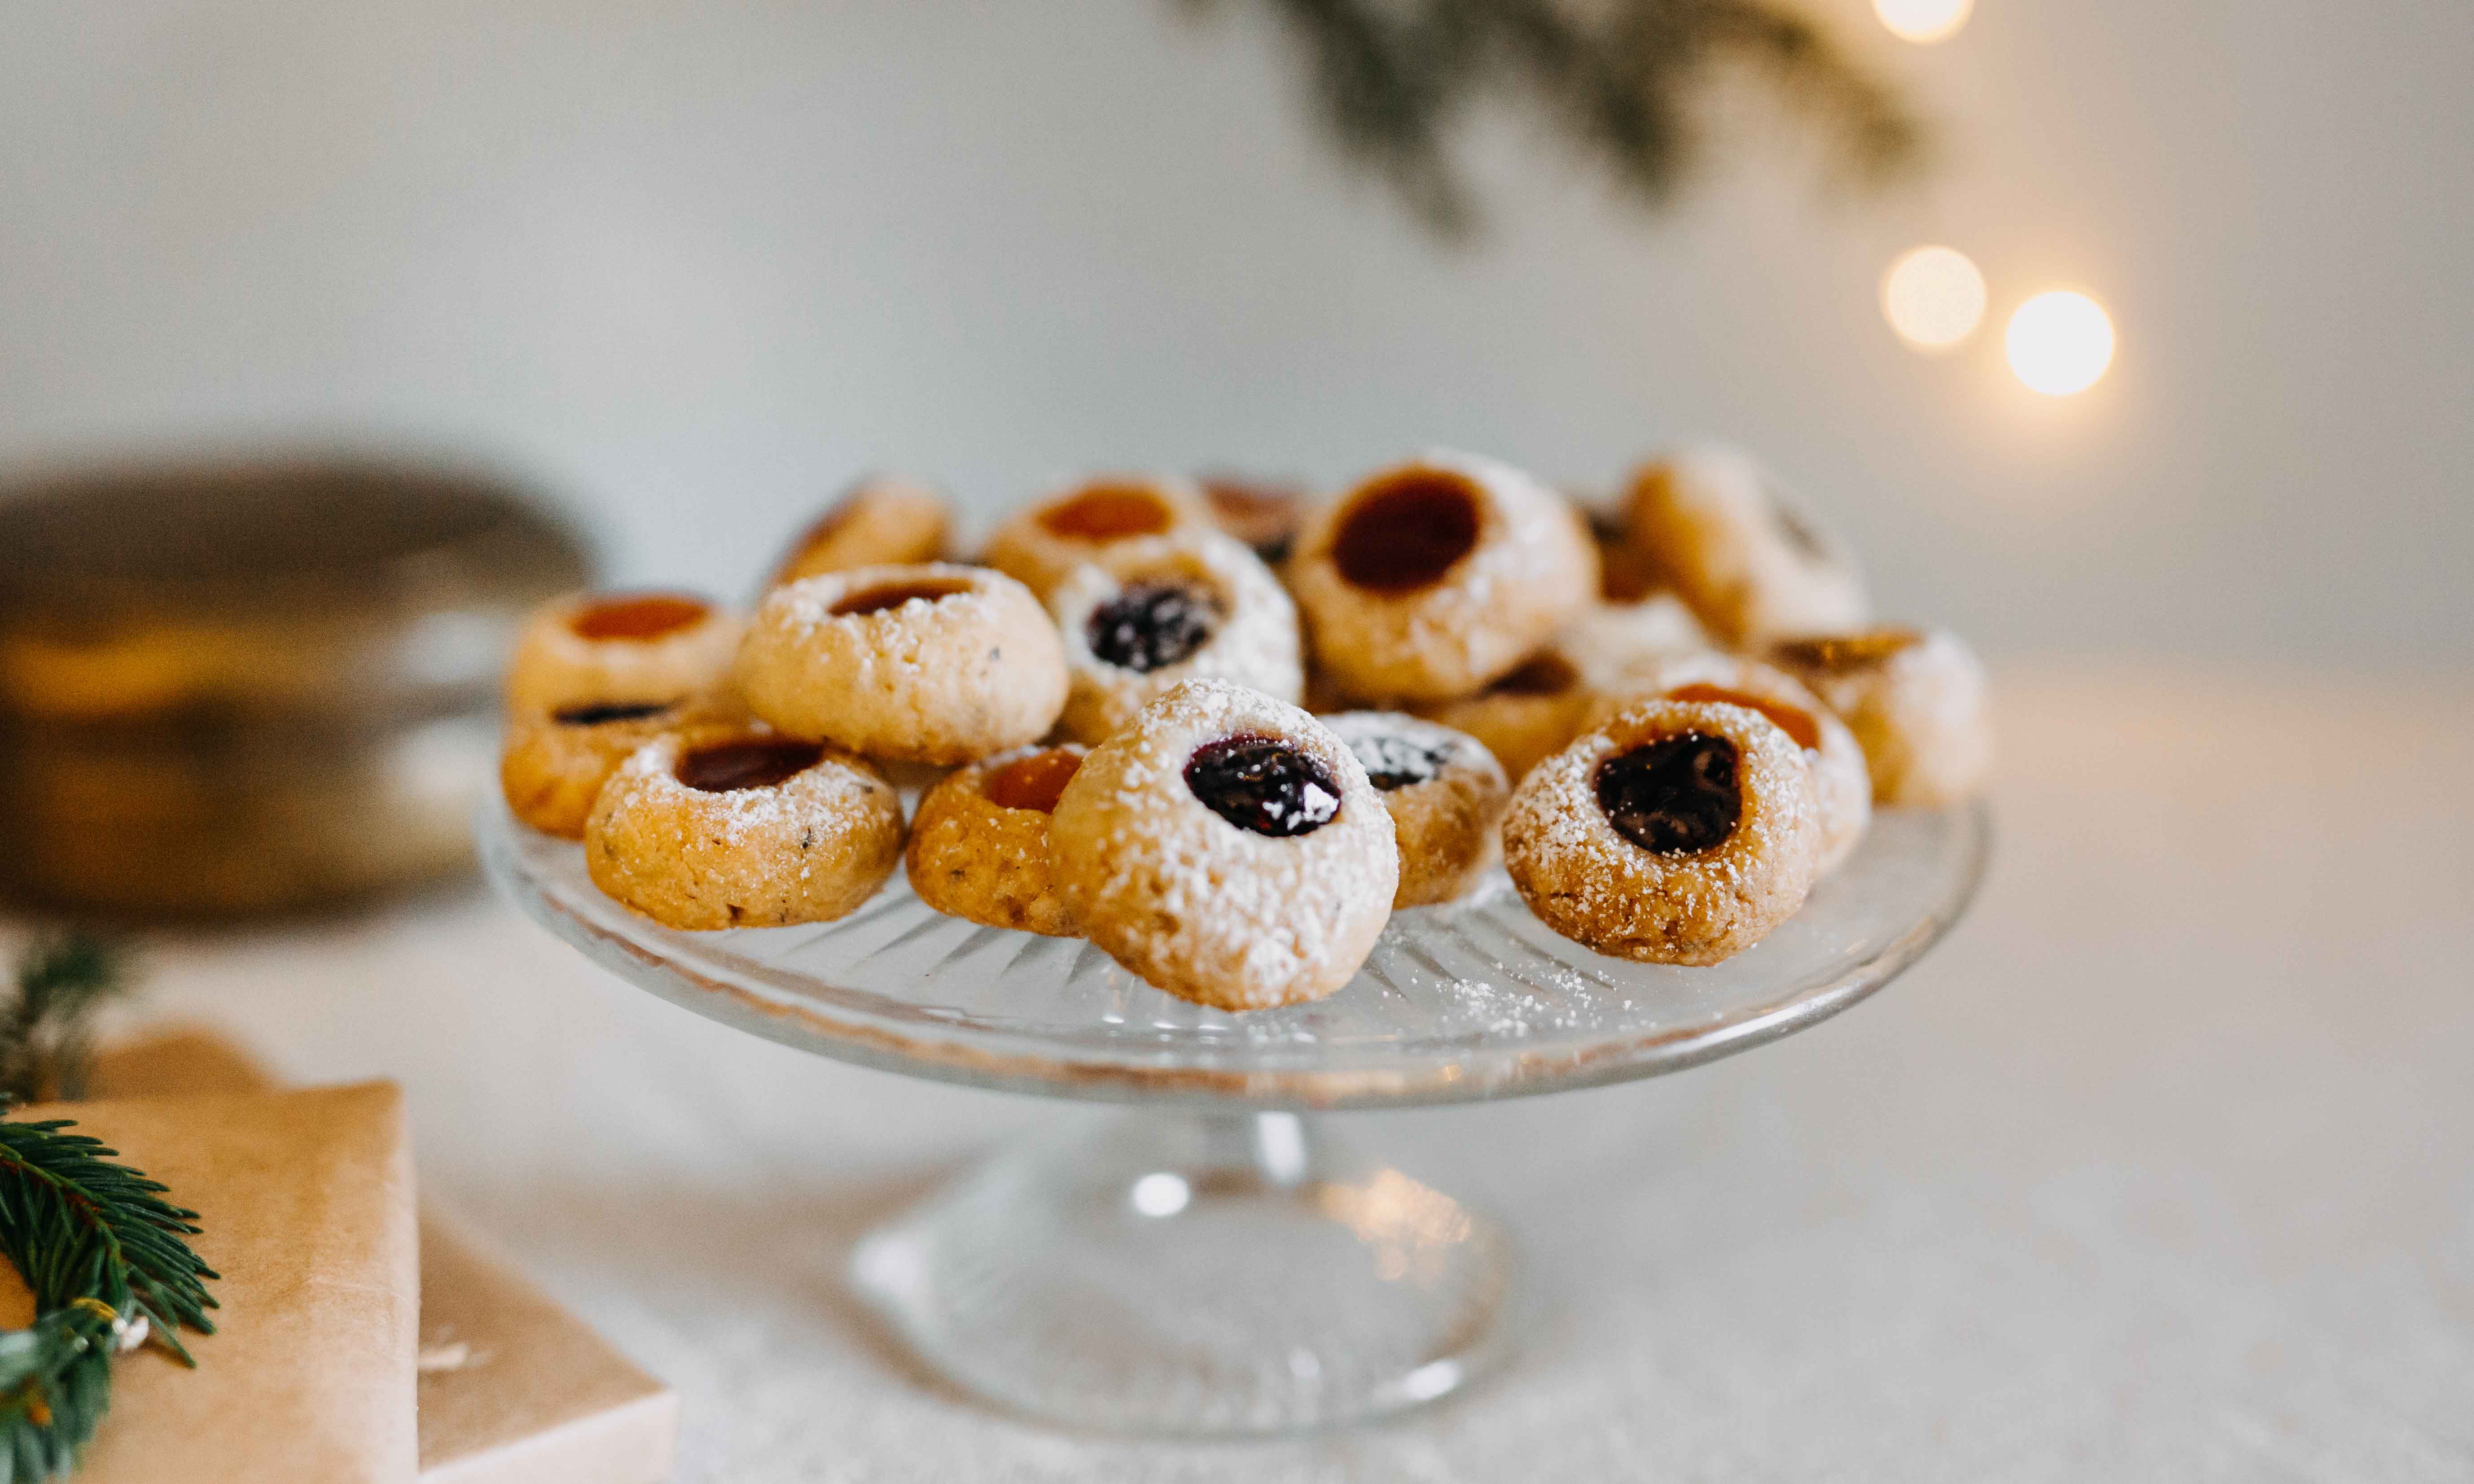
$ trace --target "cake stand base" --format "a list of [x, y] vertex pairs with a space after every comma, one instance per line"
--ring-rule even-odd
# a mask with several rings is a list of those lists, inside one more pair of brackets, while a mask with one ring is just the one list
[[1081, 1428], [1142, 1434], [1235, 1437], [1354, 1422], [1432, 1400], [1462, 1387], [1494, 1359], [1515, 1267], [1511, 1244], [1496, 1224], [1403, 1172], [1354, 1156], [1317, 1120], [1291, 1113], [1197, 1113], [1162, 1108], [1113, 1116], [1097, 1136], [1046, 1139], [1004, 1153], [861, 1241], [851, 1261], [854, 1285], [932, 1368], [964, 1389], [1018, 1412]]

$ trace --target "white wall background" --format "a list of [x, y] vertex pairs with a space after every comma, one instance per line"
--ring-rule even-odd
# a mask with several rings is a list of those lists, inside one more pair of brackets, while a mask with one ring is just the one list
[[[1956, 622], [1997, 651], [2158, 652], [2260, 662], [2462, 667], [2474, 643], [2474, 6], [2452, 0], [2334, 6], [2232, 0], [1986, 0], [1956, 40], [1929, 50], [1891, 42], [1857, 0], [1813, 0], [1861, 49], [1906, 78], [1948, 126], [1946, 165], [1929, 188], [1887, 202], [1830, 202], [1785, 141], [1728, 161], [1676, 216], [1645, 221], [1511, 119], [1472, 138], [1497, 214], [1490, 239], [1459, 252], [1424, 242], [1378, 187], [1336, 171], [1300, 108], [1286, 42], [1243, 2], [1198, 23], [1168, 0], [996, 5], [680, 0], [0, 1], [0, 464], [279, 436], [473, 451], [527, 474], [601, 517], [623, 574], [738, 588], [781, 530], [862, 465], [935, 472], [984, 510], [1071, 467], [1238, 462], [1332, 479], [1431, 441], [1492, 450], [1561, 479], [1602, 480], [1670, 434], [1721, 431], [1760, 446], [1862, 543], [1890, 609]], [[2051, 283], [2087, 285], [2115, 311], [2123, 348], [2109, 378], [2068, 401], [2027, 394], [2000, 366], [1999, 316]], [[1874, 283], [1894, 251], [1935, 239], [1969, 251], [1994, 284], [1994, 332], [1938, 361], [1904, 350], [1880, 320]]]

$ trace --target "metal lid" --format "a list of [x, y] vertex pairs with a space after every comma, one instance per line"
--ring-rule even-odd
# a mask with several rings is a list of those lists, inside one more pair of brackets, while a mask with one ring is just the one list
[[121, 467], [0, 486], [0, 720], [122, 724], [209, 717], [373, 722], [437, 709], [452, 696], [487, 691], [525, 610], [588, 579], [585, 547], [567, 527], [497, 481], [467, 473], [343, 458]]

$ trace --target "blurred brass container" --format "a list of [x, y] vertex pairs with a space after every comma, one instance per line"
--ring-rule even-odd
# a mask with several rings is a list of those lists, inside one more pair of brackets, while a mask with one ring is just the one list
[[574, 535], [499, 484], [472, 475], [371, 462], [302, 461], [139, 467], [0, 485], [0, 878], [18, 895], [74, 907], [148, 915], [234, 915], [320, 905], [446, 874], [467, 861], [471, 809], [495, 774], [497, 678], [525, 610], [588, 580], [590, 560]]

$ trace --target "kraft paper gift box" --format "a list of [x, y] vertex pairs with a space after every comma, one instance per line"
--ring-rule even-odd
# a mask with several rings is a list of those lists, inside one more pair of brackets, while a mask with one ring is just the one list
[[[420, 1484], [656, 1484], [669, 1476], [677, 1425], [677, 1398], [505, 1263], [434, 1203], [424, 1203], [420, 1221], [421, 1342], [424, 1364], [418, 1380]], [[92, 1075], [97, 1093], [185, 1095], [268, 1088], [270, 1078], [240, 1047], [211, 1031], [181, 1027], [104, 1050]]]
[[[17, 1111], [20, 1120], [66, 1117], [169, 1189], [168, 1200], [200, 1213], [193, 1247], [221, 1277], [211, 1283], [215, 1334], [183, 1336], [199, 1365], [189, 1370], [155, 1347], [142, 1348], [115, 1361], [110, 1406], [77, 1475], [80, 1484], [161, 1484], [162, 1480], [341, 1484], [410, 1484], [417, 1472], [415, 1407], [419, 1305], [413, 1175], [401, 1096], [390, 1083], [310, 1090], [36, 1105]], [[1, 1263], [0, 1324], [30, 1323], [34, 1301], [13, 1270]]]

